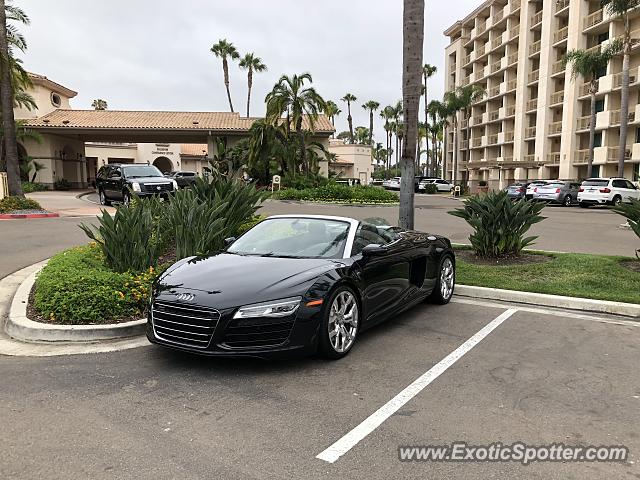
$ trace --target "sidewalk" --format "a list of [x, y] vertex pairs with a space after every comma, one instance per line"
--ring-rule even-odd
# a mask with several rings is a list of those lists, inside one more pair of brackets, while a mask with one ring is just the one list
[[26, 195], [26, 196], [39, 202], [43, 208], [49, 211], [57, 213], [61, 216], [71, 217], [86, 216], [95, 216], [100, 215], [101, 210], [105, 209], [111, 213], [115, 213], [115, 209], [111, 207], [103, 207], [77, 197], [83, 194], [94, 192], [91, 190], [74, 190], [70, 191], [48, 191], [34, 192]]

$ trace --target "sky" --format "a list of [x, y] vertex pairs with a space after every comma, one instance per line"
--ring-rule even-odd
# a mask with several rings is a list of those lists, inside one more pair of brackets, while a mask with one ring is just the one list
[[[88, 109], [95, 98], [106, 99], [110, 110], [150, 110], [229, 111], [223, 80], [221, 61], [210, 52], [211, 45], [223, 37], [232, 42], [241, 54], [253, 52], [269, 67], [267, 72], [254, 75], [251, 116], [264, 115], [264, 97], [282, 74], [312, 73], [314, 87], [326, 99], [334, 100], [344, 112], [336, 120], [337, 132], [347, 129], [346, 106], [340, 99], [349, 91], [358, 99], [352, 110], [354, 126], [370, 124], [368, 115], [360, 106], [368, 100], [377, 100], [382, 106], [394, 103], [401, 98], [402, 30], [402, 0], [184, 0], [180, 2], [165, 0], [20, 0], [20, 4], [31, 18], [31, 26], [21, 28], [27, 39], [29, 49], [22, 56], [26, 68], [79, 92], [70, 104], [76, 109]], [[463, 18], [482, 2], [478, 0], [426, 0], [424, 62], [437, 66], [439, 73], [429, 81], [429, 99], [443, 96], [444, 49], [449, 40], [441, 33], [457, 20]], [[235, 64], [230, 65], [230, 87], [235, 110], [246, 114], [247, 75]], [[382, 129], [377, 127], [376, 139], [384, 144]]]

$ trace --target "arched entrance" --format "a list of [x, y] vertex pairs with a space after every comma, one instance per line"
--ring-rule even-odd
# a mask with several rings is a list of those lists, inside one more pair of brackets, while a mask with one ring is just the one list
[[158, 157], [153, 161], [153, 165], [155, 166], [164, 174], [171, 172], [173, 170], [173, 166], [171, 160], [166, 157]]

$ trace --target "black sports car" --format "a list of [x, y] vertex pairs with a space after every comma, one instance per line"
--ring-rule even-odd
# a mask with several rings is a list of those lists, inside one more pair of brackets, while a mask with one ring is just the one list
[[264, 357], [295, 353], [308, 354], [319, 352], [328, 358], [340, 358], [349, 352], [360, 332], [425, 300], [441, 304], [448, 303], [453, 293], [455, 281], [455, 258], [449, 240], [443, 237], [376, 224], [383, 222], [353, 220], [349, 218], [311, 215], [284, 215], [267, 218], [237, 239], [229, 239], [226, 250], [213, 256], [188, 258], [177, 262], [160, 277], [154, 286], [146, 335], [151, 342], [176, 349], [207, 355]]

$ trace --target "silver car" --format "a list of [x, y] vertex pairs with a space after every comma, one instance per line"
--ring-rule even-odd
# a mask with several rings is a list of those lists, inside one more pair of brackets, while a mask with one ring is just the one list
[[553, 181], [543, 185], [535, 187], [533, 193], [533, 199], [536, 201], [544, 201], [544, 202], [561, 204], [564, 206], [570, 206], [577, 202], [578, 194], [580, 187], [580, 183], [571, 181]]

